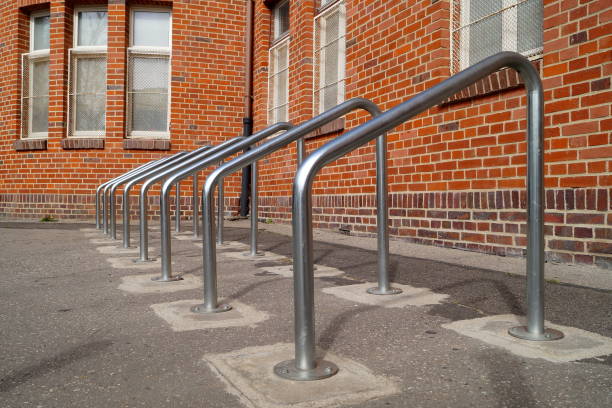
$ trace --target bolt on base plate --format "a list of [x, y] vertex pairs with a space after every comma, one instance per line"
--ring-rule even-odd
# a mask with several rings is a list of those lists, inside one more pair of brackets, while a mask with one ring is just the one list
[[191, 312], [201, 314], [206, 314], [219, 313], [228, 311], [232, 310], [232, 306], [228, 304], [220, 304], [215, 308], [209, 308], [204, 304], [201, 304], [191, 307]]
[[565, 336], [562, 332], [554, 329], [546, 328], [543, 333], [536, 334], [529, 332], [527, 326], [517, 326], [509, 329], [507, 333], [514, 337], [526, 340], [537, 341], [550, 341], [562, 339]]
[[168, 278], [165, 279], [161, 276], [152, 277], [151, 280], [155, 282], [163, 283], [168, 282], [173, 282], [183, 280], [183, 277], [180, 275], [175, 275], [177, 276], [172, 276]]
[[331, 377], [337, 373], [339, 369], [334, 363], [323, 360], [318, 360], [314, 369], [306, 370], [298, 369], [295, 364], [295, 360], [287, 360], [274, 365], [274, 373], [279, 377], [295, 381], [308, 381], [319, 380]]
[[402, 289], [390, 287], [389, 289], [384, 290], [379, 287], [373, 287], [368, 289], [367, 288], [366, 292], [373, 295], [393, 295], [400, 294], [404, 291], [400, 290]]

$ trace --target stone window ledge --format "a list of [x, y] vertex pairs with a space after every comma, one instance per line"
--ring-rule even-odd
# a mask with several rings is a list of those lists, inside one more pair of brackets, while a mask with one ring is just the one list
[[70, 149], [104, 149], [105, 144], [104, 139], [100, 138], [66, 138], [61, 140], [61, 144], [62, 148], [67, 150]]
[[[522, 80], [518, 73], [513, 69], [509, 68], [505, 68], [477, 81], [477, 82], [457, 93], [440, 104], [446, 105], [465, 101], [471, 99], [524, 86]], [[541, 64], [541, 59], [532, 61], [532, 64], [537, 71], [540, 72]]]
[[18, 151], [41, 150], [47, 150], [47, 139], [20, 139], [15, 141], [13, 145], [15, 150]]
[[170, 150], [171, 147], [170, 140], [152, 139], [124, 139], [123, 145], [124, 149], [129, 150], [163, 150], [165, 151]]
[[345, 126], [345, 121], [344, 117], [340, 117], [316, 129], [305, 136], [305, 140], [306, 139], [323, 136], [339, 132], [344, 130]]

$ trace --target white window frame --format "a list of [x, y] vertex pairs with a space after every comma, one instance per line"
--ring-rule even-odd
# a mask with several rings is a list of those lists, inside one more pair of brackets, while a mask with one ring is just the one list
[[[35, 26], [34, 21], [36, 17], [50, 16], [50, 11], [38, 11], [30, 14], [29, 21], [29, 52], [22, 54], [22, 76], [26, 65], [27, 60], [28, 82], [26, 85], [22, 77], [21, 110], [23, 116], [24, 108], [25, 85], [28, 87], [28, 97], [31, 99], [33, 84], [33, 79], [32, 75], [34, 62], [45, 61], [49, 62], [50, 49], [34, 50], [34, 32]], [[44, 139], [48, 138], [48, 132], [32, 132], [32, 122], [33, 118], [31, 101], [28, 106], [27, 126], [21, 125], [21, 139]], [[24, 134], [24, 128], [27, 128], [27, 132]], [[49, 99], [49, 90], [47, 96]], [[22, 116], [21, 120], [24, 121]]]
[[[172, 26], [173, 16], [172, 9], [167, 7], [143, 6], [134, 6], [130, 8], [129, 35], [129, 46], [127, 50], [127, 57], [128, 67], [126, 71], [126, 113], [127, 135], [128, 138], [166, 139], [170, 139], [171, 98], [172, 60], [171, 62], [172, 46]], [[131, 74], [129, 66], [130, 55], [147, 56], [153, 57], [158, 56], [168, 56], [168, 99], [166, 129], [165, 131], [135, 131], [131, 130], [131, 122], [132, 114], [129, 95], [131, 88], [130, 80]], [[133, 45], [134, 35], [134, 16], [135, 12], [144, 12], [165, 12], [169, 14], [169, 30], [168, 47], [136, 46]]]
[[[329, 16], [337, 11], [339, 12], [339, 31], [338, 64], [338, 91], [337, 104], [342, 103], [345, 99], [346, 59], [346, 9], [344, 1], [338, 1], [330, 0], [321, 5], [325, 8], [314, 18], [314, 27], [315, 39], [313, 53], [313, 60], [316, 64], [315, 68], [318, 74], [318, 82], [313, 90], [313, 101], [315, 101], [315, 114], [323, 113], [324, 99], [325, 94], [321, 91], [325, 90], [324, 50], [323, 44], [325, 40], [325, 25]], [[317, 61], [317, 54], [320, 56]]]
[[285, 121], [289, 120], [288, 114], [289, 100], [289, 81], [291, 57], [290, 54], [290, 40], [288, 35], [285, 35], [281, 40], [276, 42], [269, 50], [269, 60], [268, 91], [269, 102], [268, 105], [268, 120], [271, 125], [279, 121], [276, 113], [281, 106], [274, 103], [277, 100], [276, 95], [279, 90], [276, 80], [280, 71], [276, 72], [274, 71], [276, 54], [279, 48], [286, 47], [287, 49], [287, 67], [285, 70], [287, 73], [287, 85], [284, 90], [286, 94], [286, 102], [284, 105]]
[[[451, 62], [452, 72], [455, 73], [468, 67], [474, 63], [469, 61], [470, 41], [470, 26], [498, 14], [502, 13], [503, 28], [510, 26], [504, 22], [513, 20], [518, 22], [517, 13], [517, 6], [531, 0], [503, 0], [502, 5], [502, 9], [480, 19], [475, 21], [470, 21], [470, 0], [451, 0]], [[518, 27], [513, 31], [502, 29], [502, 51], [512, 51], [517, 52], [517, 45]], [[543, 53], [543, 46], [523, 52], [522, 55], [532, 60], [537, 59], [541, 57]], [[458, 36], [458, 48], [455, 44], [455, 37]], [[459, 22], [456, 17], [460, 13]]]
[[[81, 6], [74, 9], [73, 48], [69, 50], [68, 79], [69, 77], [68, 96], [68, 101], [67, 106], [69, 114], [68, 117], [68, 137], [80, 138], [104, 137], [106, 130], [104, 129], [96, 131], [77, 131], [75, 127], [76, 125], [76, 109], [72, 110], [71, 106], [73, 102], [72, 97], [71, 86], [76, 86], [77, 80], [75, 72], [75, 78], [72, 78], [72, 68], [73, 55], [81, 56], [107, 56], [108, 37], [106, 46], [78, 46], [78, 23], [79, 25], [78, 13], [88, 11], [103, 11], [107, 12], [107, 25], [108, 23], [108, 11], [106, 7], [98, 6]], [[109, 64], [107, 59], [106, 64]]]

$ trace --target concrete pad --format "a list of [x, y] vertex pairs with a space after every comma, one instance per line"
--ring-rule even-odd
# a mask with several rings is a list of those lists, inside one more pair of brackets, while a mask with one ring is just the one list
[[202, 240], [201, 236], [197, 238], [193, 236], [194, 235], [190, 232], [191, 233], [181, 233], [180, 235], [178, 234], [173, 235], [173, 238], [179, 240], [183, 241]]
[[228, 392], [238, 397], [243, 404], [251, 408], [322, 408], [339, 407], [345, 405], [359, 406], [360, 403], [395, 394], [400, 391], [399, 384], [383, 376], [376, 376], [366, 367], [351, 360], [327, 353], [324, 358], [338, 365], [340, 371], [334, 376], [320, 381], [290, 381], [276, 376], [273, 372], [274, 365], [280, 362], [294, 357], [292, 344], [276, 344], [259, 347], [251, 347], [241, 350], [223, 354], [210, 354], [203, 357], [212, 370], [224, 383]]
[[191, 312], [191, 307], [203, 303], [202, 299], [193, 299], [189, 300], [184, 300], [167, 303], [151, 305], [156, 314], [168, 323], [174, 332], [232, 327], [242, 327], [247, 326], [253, 328], [270, 317], [267, 313], [259, 311], [252, 307], [237, 301], [231, 301], [232, 310], [226, 312], [205, 314], [200, 314]]
[[571, 327], [555, 325], [545, 321], [545, 327], [559, 330], [565, 334], [563, 339], [552, 341], [531, 341], [519, 339], [508, 334], [508, 329], [518, 325], [525, 325], [526, 321], [524, 317], [513, 315], [497, 315], [482, 318], [458, 321], [442, 325], [442, 327], [452, 330], [460, 334], [471, 337], [491, 345], [500, 347], [516, 355], [529, 358], [540, 358], [557, 363], [569, 362], [583, 359], [612, 354], [612, 339], [587, 331]]
[[[117, 246], [101, 246], [96, 248], [97, 251], [103, 254], [139, 254], [139, 248], [137, 247], [124, 248], [121, 246], [115, 245]], [[156, 250], [152, 247], [149, 247], [149, 250]]]
[[237, 241], [224, 241], [221, 245], [217, 244], [217, 249], [238, 250], [243, 250], [245, 251], [250, 249], [250, 245]]
[[[322, 265], [315, 265], [314, 277], [317, 278], [338, 276], [344, 274], [344, 272], [336, 268], [331, 267]], [[264, 270], [264, 271], [280, 275], [287, 278], [293, 278], [293, 265], [281, 265], [283, 266], [263, 267], [259, 268]]]
[[89, 239], [89, 243], [96, 245], [102, 245], [117, 244], [118, 240], [115, 240], [110, 238], [104, 237], [101, 234], [102, 238], [93, 238]]
[[392, 283], [392, 287], [401, 289], [404, 292], [394, 295], [373, 295], [366, 292], [367, 289], [378, 286], [376, 283], [365, 283], [361, 284], [330, 287], [321, 290], [325, 293], [354, 302], [383, 307], [388, 308], [401, 308], [407, 306], [422, 306], [439, 304], [450, 295], [434, 293], [429, 288], [418, 288], [406, 285]]
[[101, 233], [102, 230], [101, 229], [93, 228], [80, 228], [79, 231], [84, 232], [97, 232]]
[[126, 276], [121, 278], [122, 282], [117, 288], [130, 293], [139, 294], [162, 293], [170, 293], [185, 290], [197, 289], [202, 287], [202, 279], [192, 274], [183, 275], [181, 280], [160, 283], [162, 282], [153, 281], [152, 278], [160, 277], [160, 274], [149, 274], [145, 275], [138, 275]]
[[267, 261], [287, 261], [291, 259], [286, 256], [267, 251], [263, 251], [261, 256], [251, 256], [249, 252], [222, 252], [221, 254], [230, 258], [235, 259], [244, 260]]
[[134, 262], [137, 258], [120, 257], [122, 258], [107, 258], [107, 260], [113, 268], [122, 269], [135, 269], [139, 270], [154, 269], [160, 269], [161, 265], [161, 262], [159, 258], [153, 261], [149, 262]]

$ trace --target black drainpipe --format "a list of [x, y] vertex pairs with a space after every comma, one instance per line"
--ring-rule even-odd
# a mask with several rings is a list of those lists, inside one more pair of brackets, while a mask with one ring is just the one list
[[[245, 68], [245, 116], [243, 119], [243, 136], [248, 137], [252, 134], [253, 129], [252, 108], [253, 93], [252, 78], [253, 44], [253, 27], [254, 23], [253, 12], [253, 0], [247, 0], [246, 9], [245, 57], [246, 61]], [[246, 166], [242, 172], [242, 178], [240, 200], [240, 216], [244, 217], [248, 215], [249, 211], [250, 183], [251, 175], [251, 166]], [[247, 148], [243, 150], [246, 152], [251, 149]]]

